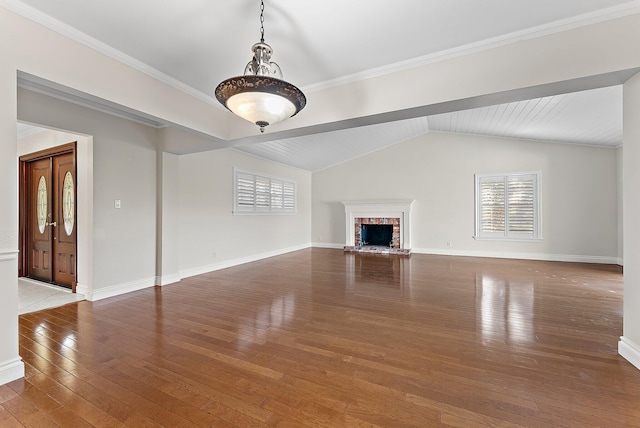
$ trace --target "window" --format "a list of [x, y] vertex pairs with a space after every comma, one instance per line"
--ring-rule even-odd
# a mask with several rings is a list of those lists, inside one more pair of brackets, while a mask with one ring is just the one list
[[475, 205], [476, 209], [475, 234], [475, 239], [498, 239], [537, 240], [541, 239], [539, 193], [540, 171], [502, 174], [475, 174]]
[[270, 214], [295, 213], [296, 209], [296, 184], [295, 182], [239, 170], [234, 169], [234, 214]]

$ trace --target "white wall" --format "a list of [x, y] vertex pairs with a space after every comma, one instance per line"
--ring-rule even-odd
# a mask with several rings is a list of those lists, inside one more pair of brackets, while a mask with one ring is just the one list
[[[87, 292], [87, 298], [94, 300], [154, 285], [156, 273], [156, 153], [155, 142], [158, 130], [20, 88], [18, 96], [18, 118], [24, 121], [93, 136], [93, 197], [91, 202], [93, 207], [93, 279]], [[114, 199], [121, 199], [122, 209], [114, 209]]]
[[619, 343], [619, 353], [640, 369], [640, 220], [640, 167], [640, 120], [640, 74], [637, 74], [624, 84], [624, 112], [623, 120], [624, 134], [623, 173], [624, 185], [623, 189], [624, 199], [623, 216], [624, 220], [624, 294], [623, 335]]
[[[315, 245], [343, 245], [345, 232], [343, 200], [392, 199], [415, 199], [412, 212], [411, 234], [412, 250], [416, 252], [536, 258], [559, 260], [577, 260], [616, 263], [618, 253], [618, 240], [616, 150], [612, 149], [440, 133], [430, 133], [314, 174], [313, 179], [313, 217], [312, 237]], [[529, 171], [540, 170], [542, 174], [542, 216], [543, 242], [514, 242], [474, 240], [474, 173]]]
[[157, 258], [157, 285], [165, 285], [180, 281], [179, 226], [179, 156], [164, 152], [158, 156], [158, 210], [157, 217], [158, 221]]
[[[233, 149], [226, 149], [189, 155], [179, 156], [180, 197], [180, 274], [184, 277], [259, 258], [311, 246], [311, 173], [265, 161]], [[233, 215], [233, 171], [233, 167], [295, 181], [297, 185], [297, 213], [293, 215]]]
[[624, 197], [623, 188], [624, 190], [623, 181], [624, 183], [623, 174], [623, 156], [624, 152], [622, 146], [616, 149], [617, 179], [617, 189], [618, 207], [617, 205], [618, 213], [618, 264], [622, 266], [624, 258], [624, 240], [623, 203]]
[[17, 273], [18, 265], [17, 261], [18, 249], [18, 179], [16, 137], [16, 89], [15, 84], [7, 85], [6, 82], [15, 82], [17, 72], [0, 60], [0, 81], [6, 84], [0, 83], [0, 100], [8, 100], [0, 103], [0, 170], [3, 174], [0, 184], [0, 198], [2, 205], [0, 212], [0, 385], [24, 376], [24, 366], [18, 354], [18, 304]]
[[20, 156], [32, 153], [76, 141], [79, 139], [86, 141], [87, 137], [82, 135], [54, 130], [45, 129], [22, 137], [18, 136], [17, 155]]

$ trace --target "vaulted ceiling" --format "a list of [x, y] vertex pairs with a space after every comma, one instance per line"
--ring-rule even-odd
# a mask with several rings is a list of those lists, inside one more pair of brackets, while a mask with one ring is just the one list
[[[267, 0], [265, 7], [265, 40], [275, 49], [273, 58], [282, 68], [286, 79], [308, 92], [466, 53], [472, 52], [640, 11], [640, 2], [615, 0], [484, 0], [399, 0], [392, 2], [375, 0], [325, 1], [313, 3], [290, 0]], [[212, 95], [214, 87], [225, 78], [241, 74], [251, 55], [250, 48], [259, 38], [259, 0], [191, 1], [160, 3], [150, 0], [99, 0], [80, 2], [76, 0], [0, 0], [1, 6], [34, 20], [210, 103], [217, 104]], [[310, 171], [315, 171], [430, 131], [453, 132], [616, 147], [622, 143], [622, 91], [619, 85], [582, 92], [569, 93], [400, 121], [351, 128], [300, 137], [265, 141], [236, 147], [250, 153]]]

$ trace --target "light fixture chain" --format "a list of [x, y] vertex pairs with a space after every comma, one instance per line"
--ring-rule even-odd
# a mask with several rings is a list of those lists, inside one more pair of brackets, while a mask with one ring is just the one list
[[261, 29], [260, 27], [261, 35], [261, 42], [264, 43], [264, 2], [265, 1], [261, 0], [261, 4], [260, 8], [261, 12], [260, 17]]

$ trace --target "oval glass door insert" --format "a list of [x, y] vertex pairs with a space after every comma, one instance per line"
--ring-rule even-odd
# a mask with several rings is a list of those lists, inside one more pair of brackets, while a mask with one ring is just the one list
[[65, 231], [68, 236], [72, 234], [75, 220], [74, 215], [75, 210], [74, 183], [71, 172], [67, 172], [64, 178], [63, 185], [62, 206]]
[[41, 176], [39, 180], [37, 191], [37, 196], [36, 213], [39, 232], [44, 235], [46, 224], [48, 204], [47, 191], [47, 186], [46, 181], [44, 176]]

